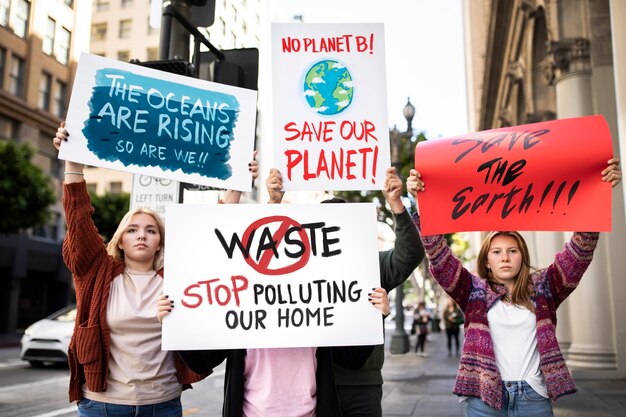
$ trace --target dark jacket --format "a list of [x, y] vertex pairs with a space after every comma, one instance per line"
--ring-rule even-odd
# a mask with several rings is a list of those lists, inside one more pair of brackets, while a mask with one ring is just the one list
[[[410, 276], [424, 258], [424, 250], [417, 230], [407, 210], [402, 213], [395, 215], [395, 229], [396, 237], [394, 248], [390, 250], [379, 252], [379, 262], [381, 286], [388, 292], [400, 285]], [[383, 384], [382, 371], [384, 360], [384, 345], [378, 345], [373, 348], [372, 353], [363, 366], [357, 370], [349, 370], [333, 362], [333, 368], [337, 385], [379, 385]]]
[[[233, 349], [226, 350], [179, 351], [180, 355], [189, 368], [199, 373], [208, 372], [226, 359], [226, 365], [224, 389], [223, 417], [241, 417], [243, 412], [245, 373], [245, 363], [246, 349]], [[356, 347], [319, 347], [316, 352], [317, 364], [316, 376], [317, 394], [316, 415], [322, 417], [340, 417], [341, 413], [332, 370], [332, 363], [338, 363], [349, 369], [357, 369], [361, 367], [372, 351], [373, 346], [360, 346]]]

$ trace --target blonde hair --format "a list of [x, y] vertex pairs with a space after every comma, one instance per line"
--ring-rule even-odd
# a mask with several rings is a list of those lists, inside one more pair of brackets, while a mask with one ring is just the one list
[[530, 280], [531, 272], [530, 257], [527, 245], [523, 237], [518, 232], [510, 231], [496, 231], [489, 233], [483, 241], [477, 259], [477, 271], [479, 276], [485, 279], [493, 289], [498, 283], [492, 275], [491, 270], [487, 268], [487, 256], [493, 239], [498, 236], [508, 236], [515, 239], [522, 256], [522, 262], [520, 270], [518, 274], [514, 279], [514, 284], [511, 296], [512, 302], [517, 305], [523, 306], [531, 311], [535, 311], [531, 299], [531, 284]]
[[115, 258], [125, 262], [124, 253], [118, 246], [123, 234], [129, 225], [133, 216], [140, 213], [147, 214], [153, 217], [157, 225], [160, 235], [160, 245], [161, 249], [155, 254], [153, 261], [153, 267], [156, 272], [162, 268], [163, 268], [164, 260], [164, 252], [165, 226], [163, 218], [153, 210], [145, 208], [136, 208], [126, 213], [120, 222], [116, 231], [106, 247], [108, 254]]

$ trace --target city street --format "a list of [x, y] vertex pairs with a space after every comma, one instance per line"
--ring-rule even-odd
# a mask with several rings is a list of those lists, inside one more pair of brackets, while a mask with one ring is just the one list
[[[426, 349], [428, 357], [420, 357], [412, 352], [402, 355], [387, 355], [384, 369], [383, 412], [385, 417], [463, 417], [465, 408], [451, 392], [459, 361], [456, 356], [448, 357], [445, 342], [445, 332], [429, 334]], [[0, 348], [0, 417], [41, 417], [76, 416], [75, 405], [67, 403], [67, 388], [68, 368], [48, 366], [42, 369], [31, 368], [28, 364], [19, 360], [19, 349], [15, 347]], [[576, 380], [579, 392], [561, 399], [554, 404], [555, 417], [626, 417], [626, 380]], [[183, 394], [184, 415], [192, 417], [219, 417], [221, 413], [224, 375], [223, 364], [211, 376]], [[387, 343], [393, 331], [393, 322], [386, 322]]]

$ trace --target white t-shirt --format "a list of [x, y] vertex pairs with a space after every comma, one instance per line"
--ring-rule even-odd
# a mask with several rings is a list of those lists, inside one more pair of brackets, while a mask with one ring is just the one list
[[537, 347], [536, 330], [536, 317], [534, 313], [521, 306], [506, 304], [499, 299], [489, 311], [487, 315], [497, 365], [503, 381], [525, 381], [540, 395], [547, 398], [548, 394], [544, 379], [539, 367], [540, 363], [539, 353]]

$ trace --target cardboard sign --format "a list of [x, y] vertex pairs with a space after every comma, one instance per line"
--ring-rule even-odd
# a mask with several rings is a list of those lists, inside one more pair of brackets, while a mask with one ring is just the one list
[[602, 116], [589, 116], [496, 129], [455, 137], [421, 142], [415, 149], [415, 166], [422, 176], [426, 189], [418, 195], [422, 223], [422, 232], [427, 235], [461, 231], [522, 230], [545, 231], [611, 231], [611, 184], [601, 181], [601, 172], [613, 154], [609, 127]]
[[251, 179], [248, 166], [253, 154], [256, 113], [256, 91], [249, 90], [218, 84], [82, 53], [78, 66], [66, 122], [70, 140], [62, 145], [59, 157], [66, 160], [140, 174], [203, 185], [247, 191], [251, 190]]
[[162, 347], [167, 350], [298, 347], [382, 344], [383, 340], [381, 312], [373, 307], [368, 300], [368, 293], [380, 284], [375, 206], [369, 203], [340, 204], [230, 205], [170, 205], [167, 212], [164, 293], [175, 301], [175, 309], [164, 319]]
[[272, 24], [272, 25], [273, 107], [275, 146], [275, 166], [282, 170], [284, 190], [374, 190], [383, 188], [386, 170], [390, 165], [385, 74], [385, 51], [383, 24]]

